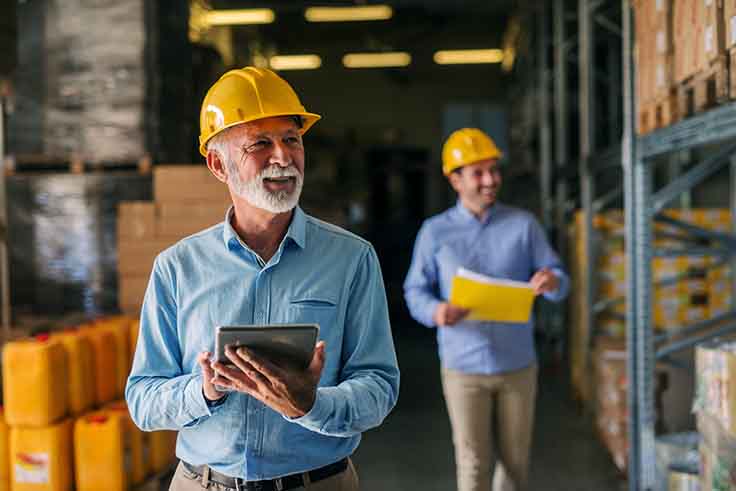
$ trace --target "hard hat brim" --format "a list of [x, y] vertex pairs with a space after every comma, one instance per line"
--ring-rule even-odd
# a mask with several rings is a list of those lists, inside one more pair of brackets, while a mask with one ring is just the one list
[[303, 112], [285, 112], [283, 113], [274, 113], [243, 120], [226, 125], [209, 134], [206, 139], [200, 141], [199, 150], [201, 155], [205, 157], [207, 156], [207, 143], [215, 136], [225, 130], [239, 125], [248, 123], [259, 120], [277, 117], [281, 117], [298, 116], [302, 118], [303, 124], [301, 128], [299, 128], [299, 133], [303, 135], [319, 120], [321, 119], [321, 115], [315, 113]]

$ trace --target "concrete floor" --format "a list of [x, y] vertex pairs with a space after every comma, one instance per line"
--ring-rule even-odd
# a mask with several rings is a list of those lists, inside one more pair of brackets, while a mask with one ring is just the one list
[[[361, 480], [361, 489], [387, 491], [450, 491], [456, 489], [451, 433], [441, 388], [434, 330], [411, 326], [394, 328], [396, 346], [402, 375], [401, 393], [397, 406], [381, 427], [366, 433], [354, 458]], [[617, 491], [628, 489], [606, 452], [594, 436], [590, 418], [582, 415], [570, 398], [565, 367], [554, 370], [544, 362], [541, 366], [531, 469], [531, 490], [558, 491]]]

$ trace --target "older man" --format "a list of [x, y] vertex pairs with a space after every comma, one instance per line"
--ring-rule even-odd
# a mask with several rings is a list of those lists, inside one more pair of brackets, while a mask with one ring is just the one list
[[[369, 243], [341, 229], [306, 215], [297, 205], [303, 181], [305, 160], [302, 136], [320, 117], [306, 111], [288, 83], [269, 70], [248, 67], [228, 72], [211, 87], [202, 104], [200, 148], [213, 175], [228, 186], [233, 203], [222, 223], [186, 238], [160, 254], [155, 261], [142, 309], [140, 338], [125, 394], [134, 420], [143, 430], [178, 429], [177, 455], [181, 461], [169, 489], [186, 491], [204, 488], [278, 490], [310, 488], [316, 490], [358, 490], [357, 476], [349, 457], [356, 450], [362, 432], [380, 424], [397, 401], [399, 374], [391, 335], [384, 288], [376, 254]], [[308, 369], [296, 371], [243, 348], [226, 351], [234, 366], [210, 362], [216, 326], [220, 325], [319, 323], [321, 336]]]
[[[537, 372], [532, 323], [514, 324], [465, 321], [468, 311], [448, 302], [452, 278], [460, 267], [493, 277], [530, 282], [536, 293], [558, 302], [567, 294], [569, 281], [556, 254], [551, 248], [540, 225], [529, 213], [497, 202], [502, 180], [499, 162], [502, 154], [489, 136], [477, 128], [464, 128], [453, 133], [442, 148], [443, 172], [460, 199], [454, 207], [425, 221], [416, 240], [413, 258], [404, 286], [406, 300], [413, 318], [430, 328], [436, 326], [442, 370], [443, 389], [453, 432], [458, 486], [459, 491], [489, 491], [495, 469], [494, 490], [527, 490], [529, 451], [533, 422]], [[498, 432], [492, 432], [494, 419]], [[494, 460], [501, 464], [493, 468]]]

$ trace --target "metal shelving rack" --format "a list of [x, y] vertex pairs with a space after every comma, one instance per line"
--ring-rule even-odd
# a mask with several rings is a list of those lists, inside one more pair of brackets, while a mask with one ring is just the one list
[[[657, 214], [668, 204], [679, 198], [688, 205], [688, 191], [725, 166], [730, 165], [732, 225], [736, 231], [736, 102], [722, 106], [642, 137], [636, 135], [635, 75], [632, 1], [578, 0], [576, 16], [568, 9], [566, 0], [551, 0], [553, 68], [548, 70], [546, 63], [549, 30], [544, 21], [550, 10], [548, 2], [540, 9], [537, 27], [539, 70], [539, 97], [542, 114], [539, 131], [542, 199], [545, 221], [557, 225], [559, 250], [565, 251], [564, 229], [568, 220], [572, 155], [569, 146], [569, 116], [568, 63], [575, 55], [573, 49], [577, 44], [580, 146], [577, 173], [579, 179], [581, 208], [585, 211], [586, 256], [590, 265], [585, 294], [589, 330], [588, 359], [594, 335], [594, 317], [613, 303], [627, 300], [626, 312], [630, 418], [629, 487], [632, 491], [652, 490], [655, 485], [654, 372], [656, 362], [667, 362], [672, 353], [690, 348], [703, 341], [736, 330], [736, 309], [711, 319], [654, 335], [652, 318], [652, 259], [656, 256], [715, 255], [727, 258], [736, 273], [736, 234], [717, 233], [671, 219], [666, 220], [693, 238], [710, 240], [716, 247], [693, 246], [667, 250], [655, 250], [652, 241], [652, 221], [665, 219]], [[593, 239], [593, 216], [624, 194], [627, 270], [627, 297], [596, 303], [595, 245]], [[595, 71], [595, 39], [598, 26], [620, 35], [622, 55], [620, 65], [608, 64], [608, 74], [621, 70], [623, 127], [616, 126], [617, 115], [609, 110], [608, 119], [612, 126], [609, 141], [618, 131], [621, 141], [602, 151], [597, 147], [593, 125], [596, 115], [595, 79], [601, 75]], [[618, 166], [623, 173], [621, 188], [607, 189], [596, 197], [596, 176], [601, 172]], [[703, 160], [682, 173], [682, 152], [717, 143], [724, 143]], [[653, 193], [653, 167], [655, 162], [669, 162], [669, 184]], [[602, 10], [621, 6], [621, 26], [605, 15]], [[567, 31], [567, 21], [577, 20], [577, 33]], [[554, 104], [553, 125], [546, 118], [550, 102]], [[673, 284], [684, 277], [665, 278], [660, 284]], [[736, 297], [736, 274], [732, 274], [732, 287]], [[550, 77], [553, 85], [551, 99], [547, 91]], [[617, 97], [612, 82], [609, 99]]]
[[[703, 255], [710, 254], [732, 257], [736, 248], [736, 235], [716, 233], [678, 221], [668, 221], [693, 236], [708, 239], [719, 245], [714, 248], [693, 247], [674, 250], [656, 250], [652, 242], [652, 222], [665, 206], [725, 166], [731, 165], [731, 202], [732, 216], [736, 216], [736, 203], [734, 199], [736, 166], [736, 104], [725, 105], [644, 136], [635, 136], [636, 104], [634, 86], [635, 67], [633, 57], [633, 13], [630, 0], [622, 0], [623, 26], [624, 131], [622, 145], [622, 163], [624, 178], [628, 296], [627, 307], [627, 341], [629, 384], [630, 449], [629, 462], [629, 486], [631, 490], [651, 490], [655, 486], [654, 375], [655, 363], [674, 352], [689, 348], [703, 341], [736, 330], [736, 309], [713, 319], [682, 327], [667, 335], [654, 336], [652, 317], [652, 257], [666, 255]], [[667, 155], [675, 156], [680, 151], [716, 143], [723, 143], [713, 154], [674, 179], [658, 191], [653, 192], [653, 161]], [[666, 344], [673, 335], [687, 336], [680, 340]], [[702, 334], [702, 330], [720, 325], [717, 329]]]

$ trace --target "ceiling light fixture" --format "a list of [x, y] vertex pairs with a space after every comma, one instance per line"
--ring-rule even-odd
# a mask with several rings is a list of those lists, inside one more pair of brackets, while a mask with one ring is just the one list
[[275, 19], [275, 14], [273, 10], [269, 9], [227, 9], [225, 10], [214, 10], [206, 12], [205, 16], [205, 20], [208, 25], [213, 26], [241, 25], [262, 24], [266, 24], [273, 23]]
[[305, 19], [309, 22], [338, 22], [361, 21], [368, 21], [389, 20], [393, 15], [393, 8], [387, 5], [368, 5], [366, 6], [328, 7], [310, 7], [305, 10]]
[[408, 66], [411, 62], [411, 57], [409, 53], [405, 52], [388, 52], [384, 53], [352, 53], [346, 54], [343, 58], [343, 65], [348, 68], [374, 68], [397, 67], [403, 67]]
[[472, 49], [470, 50], [444, 50], [435, 52], [434, 57], [434, 61], [438, 64], [471, 64], [494, 63], [501, 63], [504, 58], [504, 54], [503, 50], [497, 49]]
[[306, 55], [278, 55], [270, 57], [270, 65], [273, 70], [301, 70], [316, 69], [321, 66], [321, 59], [318, 55], [308, 54]]

